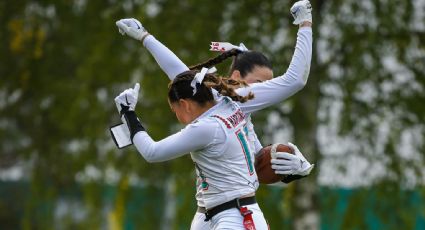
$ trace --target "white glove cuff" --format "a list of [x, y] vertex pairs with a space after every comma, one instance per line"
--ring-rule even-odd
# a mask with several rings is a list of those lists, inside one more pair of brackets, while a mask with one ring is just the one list
[[303, 15], [303, 17], [301, 16], [297, 17], [294, 21], [293, 23], [294, 25], [298, 25], [304, 22], [308, 22], [312, 23], [312, 17], [311, 13], [306, 13], [308, 14]]
[[300, 173], [299, 175], [304, 176], [305, 176], [309, 175], [313, 168], [314, 168], [314, 164], [312, 164], [309, 166]]
[[276, 154], [277, 152], [277, 148], [279, 144], [277, 143], [276, 143], [272, 145], [271, 148], [270, 152], [271, 158], [271, 159], [275, 159], [277, 158]]

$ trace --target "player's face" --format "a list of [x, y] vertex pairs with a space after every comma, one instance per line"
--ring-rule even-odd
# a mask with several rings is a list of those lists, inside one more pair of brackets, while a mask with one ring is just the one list
[[262, 66], [255, 66], [252, 71], [246, 74], [244, 78], [240, 75], [239, 71], [234, 71], [230, 77], [236, 80], [243, 80], [249, 84], [261, 82], [269, 80], [273, 78], [273, 72], [270, 68]]
[[175, 114], [179, 122], [185, 124], [189, 124], [192, 120], [191, 116], [190, 115], [187, 111], [187, 109], [185, 105], [180, 101], [171, 103], [169, 100], [169, 104], [171, 109]]

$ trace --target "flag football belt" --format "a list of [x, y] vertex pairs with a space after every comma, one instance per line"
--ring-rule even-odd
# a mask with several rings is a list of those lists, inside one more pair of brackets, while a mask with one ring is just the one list
[[256, 196], [250, 196], [252, 197], [239, 198], [229, 201], [214, 207], [212, 209], [208, 210], [207, 210], [203, 207], [198, 207], [197, 211], [201, 213], [204, 213], [206, 217], [205, 221], [209, 221], [212, 217], [221, 212], [232, 208], [236, 208], [241, 211], [243, 207], [241, 206], [244, 206], [253, 204], [257, 203], [255, 197]]

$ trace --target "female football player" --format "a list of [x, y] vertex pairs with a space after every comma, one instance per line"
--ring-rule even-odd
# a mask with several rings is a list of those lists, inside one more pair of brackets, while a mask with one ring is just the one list
[[[253, 98], [252, 92], [244, 96], [238, 95], [225, 79], [208, 73], [208, 69], [204, 68], [201, 72], [193, 71], [186, 71], [178, 75], [169, 85], [168, 99], [171, 108], [179, 121], [187, 126], [179, 132], [157, 142], [153, 141], [139, 121], [134, 110], [137, 102], [139, 85], [126, 90], [115, 98], [117, 108], [129, 129], [131, 140], [143, 157], [149, 162], [160, 162], [170, 160], [184, 155], [190, 152], [197, 174], [197, 182], [201, 188], [196, 195], [198, 205], [206, 209], [204, 219], [209, 220], [209, 229], [267, 229], [267, 225], [262, 212], [255, 200], [255, 192], [259, 184], [254, 167], [253, 156], [248, 145], [245, 126], [247, 122], [243, 113], [236, 101], [243, 103]], [[215, 100], [211, 88], [215, 89], [222, 94], [220, 101]]]

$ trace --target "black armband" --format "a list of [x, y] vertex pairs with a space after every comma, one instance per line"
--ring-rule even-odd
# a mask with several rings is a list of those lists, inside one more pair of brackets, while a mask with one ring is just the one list
[[128, 111], [128, 110], [124, 112], [123, 115], [125, 119], [130, 132], [130, 138], [133, 143], [133, 138], [137, 132], [144, 131], [145, 131], [145, 129], [140, 122], [135, 112], [136, 111]]
[[297, 180], [305, 177], [307, 176], [295, 175], [288, 175], [282, 180], [281, 181], [286, 184], [287, 184], [295, 180]]

